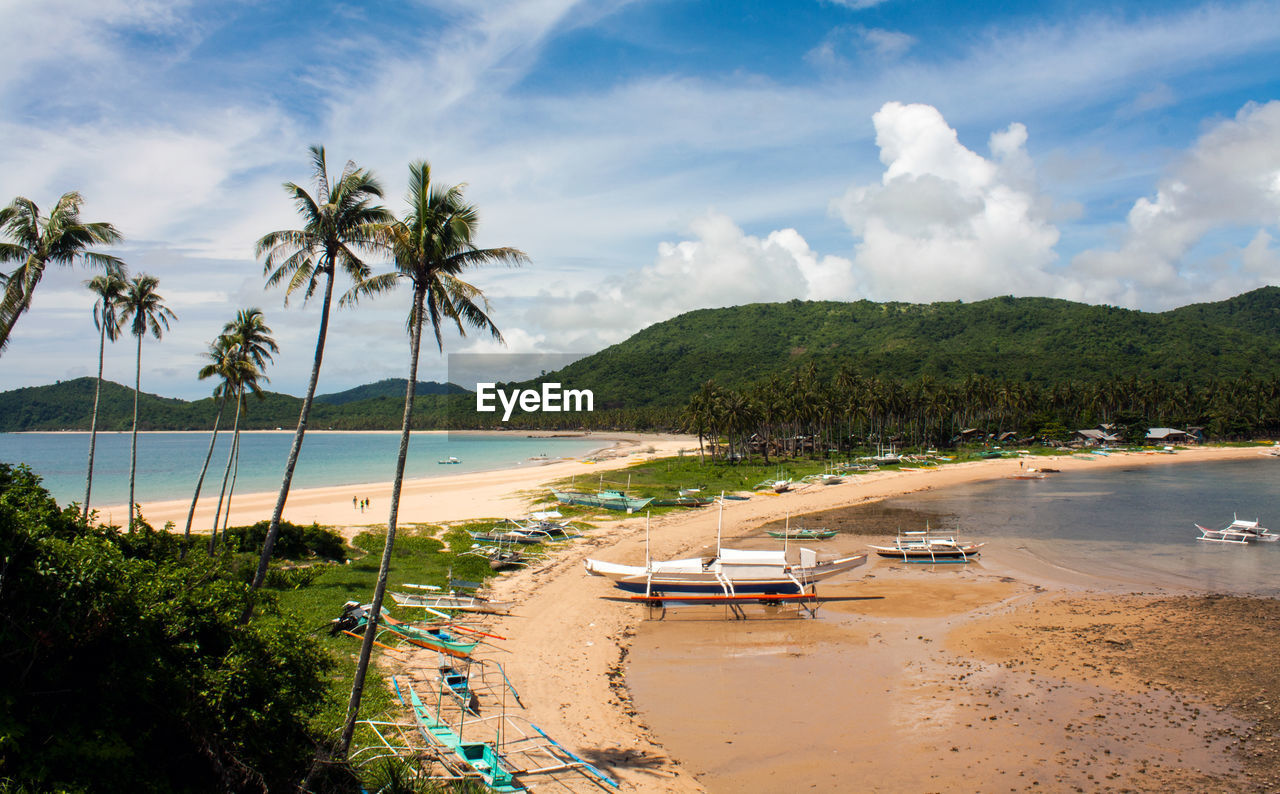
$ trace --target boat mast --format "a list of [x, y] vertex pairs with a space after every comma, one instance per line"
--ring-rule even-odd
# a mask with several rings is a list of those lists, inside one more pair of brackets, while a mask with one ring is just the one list
[[723, 518], [724, 498], [724, 492], [723, 490], [719, 502], [719, 510], [717, 526], [717, 549], [716, 556], [719, 557], [721, 553], [721, 535]]
[[649, 572], [651, 568], [650, 545], [650, 537], [649, 533], [650, 525], [650, 512], [646, 510], [646, 521], [645, 544], [645, 548], [646, 556], [645, 560], [646, 564], [646, 571]]

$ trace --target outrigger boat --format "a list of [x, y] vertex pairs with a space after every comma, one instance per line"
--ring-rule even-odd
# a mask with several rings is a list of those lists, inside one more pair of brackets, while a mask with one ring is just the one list
[[863, 554], [820, 561], [816, 552], [808, 548], [773, 550], [748, 550], [728, 549], [720, 546], [718, 527], [717, 552], [714, 556], [665, 561], [649, 560], [646, 541], [646, 565], [630, 566], [590, 559], [584, 560], [587, 573], [611, 579], [617, 588], [647, 597], [689, 595], [698, 595], [731, 598], [747, 595], [757, 598], [761, 595], [811, 597], [810, 590], [817, 583], [866, 564], [867, 555]]
[[580, 505], [630, 512], [634, 512], [645, 508], [653, 502], [652, 498], [629, 497], [620, 491], [605, 489], [592, 494], [582, 492], [553, 490], [552, 493], [561, 504]]
[[772, 537], [793, 540], [810, 540], [829, 539], [837, 534], [836, 530], [825, 528], [798, 528], [793, 529], [789, 528], [778, 530], [767, 530], [767, 534]]
[[[442, 626], [416, 626], [397, 620], [390, 616], [384, 608], [378, 622], [380, 633], [389, 633], [406, 643], [436, 651], [457, 658], [469, 658], [471, 653], [479, 644], [479, 640], [464, 639]], [[362, 637], [369, 626], [368, 616], [372, 605], [349, 601], [344, 604], [342, 614], [332, 622], [330, 632], [332, 636], [341, 632], [356, 637]]]
[[454, 591], [443, 593], [440, 587], [431, 585], [404, 584], [403, 587], [428, 592], [416, 593], [390, 592], [390, 596], [399, 607], [418, 607], [439, 610], [452, 610], [483, 613], [504, 614], [513, 606], [514, 602], [491, 601], [480, 596]]
[[934, 534], [927, 529], [922, 531], [899, 532], [893, 546], [868, 546], [880, 557], [920, 563], [943, 563], [947, 562], [964, 563], [979, 556], [980, 550], [986, 543], [961, 543], [953, 537]]
[[1196, 528], [1201, 531], [1201, 536], [1197, 540], [1228, 543], [1245, 544], [1251, 542], [1275, 542], [1280, 536], [1261, 526], [1258, 520], [1250, 521], [1242, 520], [1233, 514], [1233, 521], [1227, 526], [1217, 529], [1210, 529], [1195, 523]]

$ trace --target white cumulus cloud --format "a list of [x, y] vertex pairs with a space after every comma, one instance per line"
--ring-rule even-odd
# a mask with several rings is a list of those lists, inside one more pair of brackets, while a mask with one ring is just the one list
[[[1276, 273], [1270, 235], [1264, 231], [1280, 221], [1280, 100], [1261, 104], [1248, 103], [1232, 118], [1211, 126], [1157, 184], [1154, 196], [1138, 198], [1130, 208], [1119, 244], [1114, 248], [1088, 250], [1073, 258], [1073, 269], [1098, 281], [1101, 289], [1120, 294], [1133, 294], [1135, 290], [1154, 291], [1166, 296], [1170, 305], [1189, 298], [1213, 299], [1257, 286], [1258, 278], [1275, 279]], [[1244, 249], [1227, 251], [1227, 266], [1199, 261], [1194, 251], [1215, 232], [1251, 227], [1261, 232]]]
[[1027, 129], [1017, 122], [989, 137], [989, 159], [966, 148], [938, 110], [930, 105], [888, 102], [872, 117], [884, 170], [881, 182], [854, 186], [832, 206], [860, 239], [855, 248], [854, 271], [875, 298], [916, 300], [979, 299], [998, 294], [1053, 294], [1059, 290], [1059, 277], [1051, 273], [1060, 232], [1051, 221], [1052, 202], [1037, 189], [1034, 168], [1026, 151]]

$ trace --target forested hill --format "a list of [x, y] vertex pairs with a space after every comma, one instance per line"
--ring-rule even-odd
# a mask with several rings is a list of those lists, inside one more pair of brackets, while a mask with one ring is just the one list
[[[316, 396], [315, 401], [335, 405], [344, 405], [364, 400], [385, 397], [397, 398], [403, 401], [408, 381], [404, 378], [392, 378], [360, 386], [341, 392]], [[417, 381], [414, 393], [419, 396], [468, 393], [466, 389], [455, 384]]]
[[[26, 388], [0, 393], [0, 432], [89, 429], [95, 379], [86, 377], [50, 385]], [[309, 423], [310, 429], [372, 430], [399, 429], [402, 421], [405, 378], [316, 398]], [[139, 430], [210, 430], [217, 412], [217, 403], [211, 398], [189, 401], [142, 393], [139, 400]], [[302, 399], [268, 391], [262, 400], [247, 398], [241, 429], [293, 429], [297, 425]], [[97, 427], [105, 431], [126, 431], [132, 427], [133, 390], [110, 381], [103, 381]], [[442, 391], [460, 391], [457, 387], [418, 382], [425, 395], [415, 402], [415, 427], [440, 427], [444, 410]], [[235, 407], [230, 404], [222, 419], [222, 427], [230, 429]], [[362, 389], [369, 390], [370, 396], [345, 399]]]
[[[1045, 298], [998, 298], [972, 303], [791, 302], [694, 311], [651, 326], [620, 343], [539, 379], [595, 392], [595, 410], [649, 408], [661, 409], [642, 424], [686, 405], [691, 395], [710, 378], [725, 387], [742, 387], [813, 363], [820, 375], [828, 378], [844, 365], [863, 376], [901, 380], [927, 375], [941, 381], [959, 382], [971, 375], [1036, 383], [1095, 382], [1126, 378], [1203, 385], [1248, 374], [1264, 378], [1280, 377], [1280, 287], [1266, 287], [1223, 301], [1152, 313]], [[94, 379], [82, 379], [0, 393], [0, 431], [88, 429]], [[315, 429], [399, 429], [406, 380], [392, 379], [317, 398], [309, 426]], [[496, 422], [494, 414], [475, 415], [467, 391], [452, 384], [420, 383], [414, 423], [417, 428], [489, 426]], [[217, 407], [211, 398], [192, 402], [143, 394], [139, 414], [142, 429], [209, 429]], [[250, 400], [244, 426], [251, 429], [294, 428], [301, 399], [271, 392], [264, 401]], [[115, 383], [104, 383], [99, 427], [106, 430], [128, 430], [132, 414], [132, 391]], [[557, 415], [542, 414], [543, 423], [556, 423]]]
[[1132, 377], [1199, 384], [1249, 373], [1261, 377], [1280, 376], [1280, 287], [1265, 287], [1227, 300], [1153, 313], [1053, 299], [1002, 297], [971, 303], [790, 302], [693, 311], [647, 328], [628, 339], [539, 380], [558, 381], [573, 388], [594, 390], [597, 407], [682, 406], [702, 383], [712, 378], [721, 386], [738, 387], [812, 362], [825, 377], [845, 365], [864, 376], [907, 380], [922, 375], [958, 382], [972, 374], [1044, 384]]

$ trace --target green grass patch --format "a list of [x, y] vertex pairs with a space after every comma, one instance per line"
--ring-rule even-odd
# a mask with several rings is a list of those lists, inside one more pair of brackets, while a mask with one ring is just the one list
[[[318, 730], [337, 732], [343, 723], [360, 646], [359, 639], [343, 634], [329, 637], [328, 626], [348, 600], [366, 603], [372, 600], [386, 535], [384, 529], [368, 529], [353, 538], [347, 564], [321, 564], [313, 567], [307, 581], [291, 587], [277, 579], [275, 590], [281, 611], [290, 620], [313, 631], [335, 661], [329, 697], [314, 722]], [[466, 531], [492, 528], [494, 520], [444, 528], [433, 525], [414, 525], [398, 528], [388, 581], [388, 593], [409, 583], [434, 585], [447, 588], [449, 578], [482, 582], [495, 575], [484, 559], [471, 555], [459, 555], [474, 543]], [[374, 718], [392, 709], [395, 704], [394, 693], [377, 668], [378, 656], [390, 652], [374, 647], [375, 660], [369, 671], [362, 700], [361, 717]], [[388, 594], [383, 607], [400, 620], [422, 620], [423, 609], [397, 608]], [[371, 738], [357, 736], [357, 743]]]

